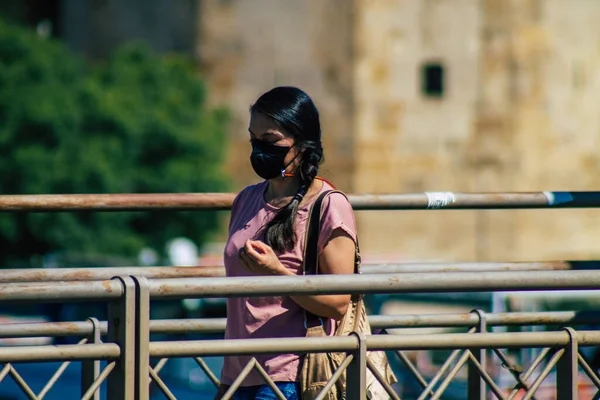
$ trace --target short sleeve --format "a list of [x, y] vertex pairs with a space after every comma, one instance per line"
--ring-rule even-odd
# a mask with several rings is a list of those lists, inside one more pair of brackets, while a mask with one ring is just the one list
[[318, 247], [320, 254], [330, 239], [333, 232], [337, 229], [341, 229], [349, 235], [355, 243], [357, 242], [356, 235], [356, 223], [352, 207], [346, 197], [339, 193], [332, 193], [323, 201], [321, 219], [321, 227], [319, 235]]
[[242, 202], [242, 198], [247, 190], [249, 189], [246, 187], [236, 195], [233, 201], [232, 206], [230, 212], [230, 218], [228, 226], [228, 230], [229, 234], [231, 234], [231, 230], [234, 219], [237, 214], [240, 207], [240, 203]]

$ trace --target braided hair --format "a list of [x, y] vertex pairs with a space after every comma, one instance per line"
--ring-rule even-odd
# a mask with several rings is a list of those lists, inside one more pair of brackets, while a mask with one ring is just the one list
[[287, 132], [294, 137], [295, 145], [301, 149], [300, 160], [298, 169], [300, 182], [299, 190], [288, 204], [280, 209], [271, 221], [266, 225], [264, 233], [266, 243], [278, 252], [292, 249], [296, 242], [296, 237], [294, 225], [299, 205], [314, 181], [324, 157], [321, 141], [321, 130], [318, 110], [309, 96], [300, 89], [293, 87], [277, 87], [262, 95], [249, 110], [263, 114], [271, 118]]

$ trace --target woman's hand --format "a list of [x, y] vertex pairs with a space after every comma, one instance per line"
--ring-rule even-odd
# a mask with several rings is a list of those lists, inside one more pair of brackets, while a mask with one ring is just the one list
[[288, 270], [281, 263], [270, 246], [260, 241], [256, 241], [248, 240], [243, 248], [239, 251], [239, 260], [248, 270], [258, 275], [288, 275]]

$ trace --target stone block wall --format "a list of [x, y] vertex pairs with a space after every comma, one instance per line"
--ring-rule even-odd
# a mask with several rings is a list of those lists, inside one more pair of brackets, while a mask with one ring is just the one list
[[[252, 0], [208, 0], [201, 2], [198, 53], [202, 69], [210, 81], [213, 103], [232, 105], [235, 114], [229, 163], [237, 188], [257, 180], [248, 164], [247, 107], [261, 92], [281, 83], [300, 86], [313, 96], [322, 113], [327, 160], [323, 172], [343, 190], [356, 193], [392, 193], [434, 191], [476, 192], [559, 190], [596, 190], [600, 167], [598, 156], [600, 133], [599, 100], [600, 72], [600, 2], [585, 0], [352, 0]], [[600, 213], [595, 210], [525, 210], [521, 211], [435, 211], [359, 212], [358, 219], [361, 243], [366, 259], [443, 260], [534, 260], [599, 258], [595, 239], [600, 233]], [[443, 71], [443, 91], [432, 93], [424, 89], [427, 66]]]

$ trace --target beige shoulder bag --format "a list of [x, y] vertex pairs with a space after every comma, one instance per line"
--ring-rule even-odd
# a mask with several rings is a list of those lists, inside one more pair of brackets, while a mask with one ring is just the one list
[[[330, 378], [346, 357], [346, 353], [309, 353], [304, 356], [300, 377], [301, 393], [301, 400], [314, 400], [325, 386]], [[318, 236], [320, 231], [321, 209], [324, 198], [333, 193], [344, 193], [332, 190], [323, 193], [319, 196], [310, 209], [307, 222], [303, 266], [303, 274], [318, 274]], [[343, 319], [336, 324], [335, 336], [350, 335], [353, 331], [370, 335], [371, 331], [363, 301], [362, 295], [353, 295], [346, 314]], [[368, 359], [376, 366], [379, 373], [391, 384], [398, 382], [389, 365], [385, 352], [367, 352]], [[382, 400], [390, 398], [383, 387], [371, 372], [367, 369], [367, 398], [373, 400]], [[326, 336], [321, 318], [305, 310], [305, 325], [307, 329], [306, 337], [317, 337]], [[328, 393], [326, 400], [340, 400], [346, 398], [346, 375], [345, 371], [337, 382]], [[357, 243], [355, 254], [355, 273], [360, 274], [360, 255]]]

